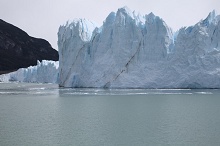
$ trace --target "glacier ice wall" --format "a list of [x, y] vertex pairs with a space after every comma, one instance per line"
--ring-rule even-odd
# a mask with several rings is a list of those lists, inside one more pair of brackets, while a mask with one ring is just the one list
[[58, 71], [59, 65], [59, 61], [54, 61], [42, 60], [42, 62], [40, 62], [38, 61], [36, 66], [31, 66], [27, 68], [22, 68], [14, 72], [7, 74], [0, 75], [0, 81], [3, 82], [15, 81], [24, 82], [41, 83], [56, 83], [58, 82], [59, 70]]
[[60, 26], [58, 34], [59, 62], [60, 65], [59, 70], [59, 85], [65, 87], [90, 87], [113, 88], [220, 88], [220, 16], [216, 16], [215, 11], [211, 12], [205, 20], [202, 20], [193, 26], [189, 27], [182, 27], [179, 31], [174, 33], [170, 27], [160, 18], [152, 13], [143, 16], [124, 7], [115, 12], [109, 14], [101, 27], [97, 27], [94, 23], [84, 19], [77, 19], [72, 22], [67, 22], [66, 25]]

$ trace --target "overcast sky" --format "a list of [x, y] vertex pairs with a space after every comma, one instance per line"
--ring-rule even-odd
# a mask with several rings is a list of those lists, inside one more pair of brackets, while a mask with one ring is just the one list
[[71, 20], [75, 18], [86, 18], [95, 22], [101, 25], [109, 13], [118, 9], [124, 6], [128, 6], [132, 11], [135, 10], [139, 12], [144, 15], [152, 12], [156, 15], [161, 17], [169, 26], [176, 30], [183, 26], [188, 26], [192, 25], [205, 18], [208, 14], [210, 12], [215, 9], [219, 15], [220, 11], [220, 0], [0, 0], [0, 18], [22, 29], [32, 36], [35, 37], [43, 38], [49, 41], [56, 50], [57, 48], [57, 32], [60, 25], [65, 23], [67, 20]]

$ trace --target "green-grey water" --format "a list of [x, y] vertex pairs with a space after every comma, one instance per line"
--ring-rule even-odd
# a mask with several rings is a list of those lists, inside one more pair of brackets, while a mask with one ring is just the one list
[[213, 146], [220, 145], [220, 90], [188, 90], [169, 90], [119, 89], [106, 90], [102, 89], [68, 89], [60, 88], [56, 85], [50, 84], [5, 83], [0, 83], [0, 146], [43, 146], [47, 145], [56, 146], [116, 146], [179, 146]]

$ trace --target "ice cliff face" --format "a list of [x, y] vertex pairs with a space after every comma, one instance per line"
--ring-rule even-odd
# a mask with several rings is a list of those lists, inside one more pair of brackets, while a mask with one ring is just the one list
[[152, 13], [144, 16], [131, 11], [126, 7], [118, 9], [117, 13], [111, 12], [101, 27], [97, 27], [94, 23], [84, 19], [80, 19], [69, 22], [59, 28], [58, 37], [59, 59], [60, 63], [59, 71], [60, 75], [59, 82], [60, 86], [69, 87], [90, 87], [123, 88], [220, 88], [220, 16], [216, 16], [215, 11], [211, 12], [207, 18], [201, 21], [194, 26], [181, 28], [178, 32], [174, 33], [163, 20]]
[[117, 13], [111, 12], [101, 27], [97, 27], [90, 21], [79, 19], [60, 27], [58, 34], [58, 42], [60, 61], [60, 86], [69, 87], [96, 87], [119, 88], [220, 88], [220, 45], [220, 16], [216, 16], [215, 11], [211, 12], [207, 18], [201, 21], [194, 26], [182, 28], [174, 34], [164, 21], [152, 13], [144, 16], [131, 11], [126, 7], [118, 9]]
[[[74, 33], [74, 35], [68, 31], [74, 32], [78, 31], [78, 27], [71, 27], [68, 25], [60, 27], [58, 35], [58, 41], [60, 57], [60, 85], [67, 87], [115, 87], [117, 86], [112, 86], [119, 78], [122, 74], [128, 74], [129, 66], [135, 66], [138, 64], [142, 64], [153, 61], [156, 62], [163, 60], [167, 58], [168, 51], [172, 43], [172, 32], [160, 18], [150, 14], [145, 17], [130, 11], [128, 8], [120, 8], [117, 13], [112, 12], [106, 19], [102, 27], [98, 28], [93, 27], [88, 34], [92, 33], [92, 37], [89, 39], [83, 40], [80, 33]], [[86, 26], [85, 21], [78, 21], [78, 26]], [[71, 51], [74, 53], [68, 53], [65, 55], [61, 52], [69, 52]], [[68, 39], [69, 37], [76, 35], [72, 39]], [[70, 43], [66, 43], [65, 40], [70, 41]], [[65, 62], [69, 62], [67, 66]], [[116, 83], [121, 87], [121, 84]], [[154, 32], [160, 32], [155, 34]]]
[[42, 60], [42, 62], [40, 62], [38, 61], [36, 66], [31, 66], [27, 68], [22, 68], [14, 72], [7, 74], [0, 75], [0, 82], [4, 82], [15, 81], [24, 82], [41, 83], [57, 83], [59, 74], [58, 72], [59, 62], [57, 61], [52, 61]]

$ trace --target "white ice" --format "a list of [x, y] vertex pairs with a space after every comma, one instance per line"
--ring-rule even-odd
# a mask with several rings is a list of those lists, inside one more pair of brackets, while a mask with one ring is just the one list
[[[61, 26], [58, 33], [58, 44], [60, 59], [60, 65], [59, 69], [60, 73], [59, 84], [65, 87], [85, 87], [118, 88], [220, 88], [220, 16], [217, 16], [215, 11], [211, 12], [207, 18], [190, 27], [182, 27], [179, 31], [174, 33], [170, 27], [159, 17], [151, 13], [145, 16], [132, 11], [128, 8], [124, 7], [115, 12], [110, 13], [101, 27], [88, 27], [95, 23], [88, 21], [83, 21], [79, 20], [74, 22], [74, 26], [68, 25]], [[88, 32], [82, 31], [81, 26], [86, 27]]]

